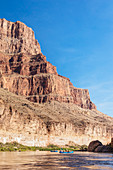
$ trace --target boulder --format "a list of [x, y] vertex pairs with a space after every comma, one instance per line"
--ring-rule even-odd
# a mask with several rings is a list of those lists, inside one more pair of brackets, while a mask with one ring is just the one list
[[110, 147], [112, 146], [107, 145], [102, 148], [102, 152], [107, 152], [105, 153], [113, 152], [113, 148]]
[[113, 149], [113, 138], [111, 138], [111, 146]]
[[106, 145], [101, 145], [103, 146], [98, 146], [95, 150], [95, 152], [101, 152], [108, 153], [113, 152], [113, 148], [110, 147], [112, 146]]
[[105, 145], [100, 145], [102, 146], [98, 146], [94, 151], [95, 152], [102, 152], [102, 151], [105, 147]]
[[90, 152], [94, 152], [95, 150], [98, 146], [102, 146], [102, 143], [100, 141], [96, 140], [91, 142], [90, 143], [88, 147], [88, 151]]

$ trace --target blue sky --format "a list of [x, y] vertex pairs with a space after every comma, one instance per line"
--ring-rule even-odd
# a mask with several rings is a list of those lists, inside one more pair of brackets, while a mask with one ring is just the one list
[[31, 27], [35, 31], [35, 35], [39, 42], [43, 53], [51, 63], [57, 67], [58, 73], [69, 78], [73, 84], [73, 85], [77, 87], [89, 89], [91, 99], [96, 105], [98, 110], [113, 117], [113, 75], [112, 77], [113, 69], [113, 0], [48, 0], [25, 0], [13, 1], [5, 0], [1, 1], [0, 10], [0, 18], [6, 18], [6, 19], [14, 22], [18, 20], [24, 22], [27, 26]]

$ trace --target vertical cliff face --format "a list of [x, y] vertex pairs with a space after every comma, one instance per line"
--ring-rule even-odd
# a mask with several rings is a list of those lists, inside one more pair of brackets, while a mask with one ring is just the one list
[[37, 40], [35, 40], [34, 33], [31, 28], [27, 27], [24, 23], [18, 21], [13, 23], [4, 19], [0, 19], [0, 74], [1, 72], [0, 81], [0, 87], [6, 88], [10, 91], [24, 96], [31, 101], [39, 103], [49, 102], [53, 100], [69, 103], [74, 103], [83, 108], [92, 109], [96, 109], [96, 106], [91, 102], [88, 90], [80, 89], [74, 87], [68, 78], [58, 75], [57, 70], [56, 72], [56, 67], [47, 61], [45, 56], [41, 52], [40, 46]]
[[5, 19], [0, 19], [0, 51], [4, 52], [5, 53], [12, 54], [17, 53], [24, 52], [28, 54], [32, 54], [33, 55], [41, 53], [40, 46], [37, 40], [35, 40], [34, 32], [33, 32], [31, 28], [27, 27], [24, 23], [18, 21], [13, 23], [13, 22], [8, 21]]
[[88, 144], [92, 140], [99, 140], [103, 143], [109, 143], [113, 134], [113, 119], [97, 111], [95, 106], [90, 99], [89, 93], [87, 89], [81, 89], [73, 86], [69, 79], [58, 74], [56, 70], [56, 67], [46, 60], [46, 58], [41, 52], [40, 46], [37, 40], [35, 40], [34, 33], [31, 28], [27, 27], [24, 23], [18, 21], [13, 23], [4, 19], [0, 19], [0, 88], [0, 142], [7, 142], [16, 141], [28, 145], [46, 146], [48, 144], [52, 143], [60, 145], [68, 144], [71, 140], [72, 141], [79, 144]]

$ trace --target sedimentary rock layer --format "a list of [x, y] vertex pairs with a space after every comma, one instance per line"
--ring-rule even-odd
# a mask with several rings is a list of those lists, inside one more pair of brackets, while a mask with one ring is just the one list
[[41, 54], [35, 55], [18, 54], [11, 56], [13, 55], [6, 55], [2, 53], [0, 53], [0, 70], [1, 74], [0, 81], [0, 87], [5, 88], [12, 92], [26, 96], [30, 101], [41, 103], [46, 102], [53, 100], [59, 101], [62, 102], [74, 103], [84, 108], [92, 109], [96, 109], [96, 106], [91, 102], [88, 90], [86, 89], [82, 89], [74, 87], [68, 78], [58, 75], [57, 70], [56, 72], [56, 67], [47, 61], [45, 56]]
[[64, 145], [72, 142], [80, 144], [89, 144], [90, 141], [99, 139], [103, 144], [109, 143], [113, 134], [113, 119], [97, 111], [95, 106], [90, 99], [89, 93], [87, 89], [82, 89], [74, 87], [68, 78], [65, 77], [58, 74], [56, 70], [56, 67], [47, 61], [45, 56], [41, 52], [40, 46], [37, 40], [35, 40], [34, 33], [31, 28], [28, 27], [24, 24], [18, 21], [14, 23], [4, 19], [0, 19], [0, 88], [0, 142], [7, 142], [16, 141], [23, 144], [27, 145], [46, 146], [51, 143], [59, 145]]
[[31, 101], [39, 103], [49, 102], [54, 100], [57, 101], [70, 103], [74, 103], [83, 108], [92, 109], [96, 109], [96, 106], [91, 102], [88, 90], [86, 89], [82, 89], [74, 87], [68, 78], [58, 75], [57, 70], [56, 72], [56, 67], [47, 61], [45, 56], [41, 52], [39, 43], [35, 40], [34, 33], [31, 28], [28, 27], [23, 23], [19, 21], [13, 23], [4, 19], [0, 19], [0, 74], [0, 87], [6, 88], [10, 91], [24, 96]]
[[0, 51], [4, 52], [5, 53], [12, 54], [16, 53], [25, 52], [25, 53], [34, 55], [35, 54], [39, 54], [41, 52], [40, 47], [40, 46], [37, 40], [35, 40], [34, 33], [32, 29], [28, 27], [23, 23], [19, 21], [15, 22], [11, 22], [6, 20], [7, 19], [0, 19]]
[[52, 144], [63, 145], [68, 144], [72, 142], [80, 144], [89, 144], [93, 140], [100, 140], [104, 144], [109, 143], [113, 134], [113, 118], [105, 115], [97, 111], [93, 111], [85, 109], [83, 109], [76, 105], [71, 103], [64, 103], [54, 102], [41, 104], [33, 103], [25, 99], [24, 97], [16, 95], [3, 89], [0, 89], [0, 142], [7, 142], [16, 141], [23, 144], [28, 145], [43, 146], [47, 146], [48, 144]]

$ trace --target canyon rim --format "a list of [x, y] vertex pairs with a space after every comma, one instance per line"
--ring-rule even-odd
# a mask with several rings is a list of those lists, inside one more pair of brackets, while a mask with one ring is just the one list
[[46, 146], [50, 144], [61, 145], [65, 145], [73, 142], [81, 145], [84, 144], [88, 145], [92, 140], [100, 140], [104, 144], [110, 143], [111, 139], [113, 136], [113, 118], [110, 117], [98, 111], [94, 103], [90, 99], [89, 93], [87, 89], [81, 89], [73, 86], [69, 79], [65, 77], [58, 74], [55, 66], [46, 60], [46, 57], [42, 54], [40, 46], [38, 42], [35, 38], [33, 30], [20, 21], [14, 22], [7, 21], [6, 19], [0, 19], [0, 142], [4, 143], [9, 142], [16, 141], [25, 145], [34, 146]]

